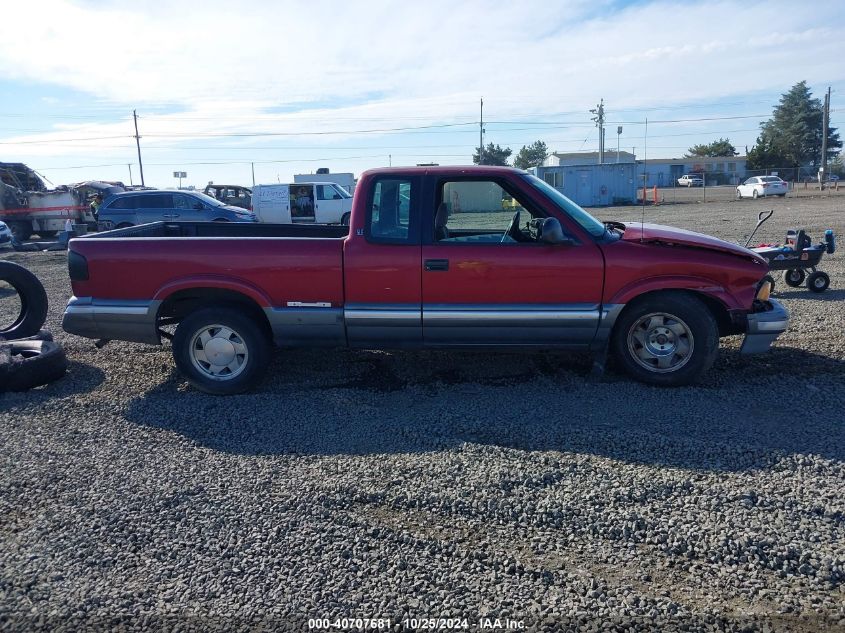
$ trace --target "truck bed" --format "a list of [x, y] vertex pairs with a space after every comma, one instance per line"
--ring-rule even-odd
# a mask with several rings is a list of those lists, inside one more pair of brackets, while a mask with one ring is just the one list
[[340, 225], [316, 224], [272, 224], [245, 222], [156, 222], [153, 223], [112, 230], [84, 236], [82, 239], [113, 238], [185, 238], [189, 237], [276, 238], [284, 237], [299, 238], [342, 238], [348, 235], [349, 227]]

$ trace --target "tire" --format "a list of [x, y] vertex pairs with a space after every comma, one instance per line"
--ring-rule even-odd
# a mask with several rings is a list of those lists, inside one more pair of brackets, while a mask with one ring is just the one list
[[341, 218], [341, 225], [346, 226], [348, 226], [350, 221], [351, 214], [348, 211], [346, 214], [345, 212]]
[[794, 288], [799, 287], [804, 283], [806, 275], [803, 269], [791, 269], [784, 271], [783, 276], [784, 282], [789, 286]]
[[742, 200], [743, 198], [743, 197], [740, 190], [738, 188], [736, 191], [736, 199], [738, 200]]
[[35, 275], [25, 268], [12, 262], [2, 261], [0, 265], [0, 280], [5, 281], [13, 287], [18, 295], [21, 306], [20, 313], [13, 323], [0, 325], [0, 336], [7, 339], [16, 339], [25, 338], [37, 334], [45, 323], [48, 307], [48, 300], [44, 287]]
[[718, 354], [718, 329], [716, 321], [706, 304], [694, 296], [679, 292], [661, 292], [636, 299], [627, 306], [615, 324], [611, 340], [611, 351], [616, 359], [630, 376], [642, 382], [663, 386], [680, 386], [693, 383], [712, 366]]
[[0, 391], [22, 391], [52, 382], [64, 376], [67, 369], [67, 362], [65, 354], [61, 346], [53, 341], [30, 341], [10, 341], [0, 345]]
[[28, 240], [32, 234], [32, 229], [30, 224], [26, 222], [17, 221], [9, 223], [9, 228], [15, 240], [22, 242]]
[[756, 189], [752, 192], [752, 198], [754, 199], [758, 199], [759, 195]]
[[828, 275], [821, 271], [817, 271], [810, 274], [807, 279], [807, 288], [811, 291], [817, 293], [823, 292], [830, 286], [830, 279]]
[[54, 230], [40, 230], [36, 232], [41, 238], [46, 239], [52, 239], [56, 237], [58, 231]]
[[[194, 387], [209, 394], [222, 395], [241, 393], [259, 384], [263, 378], [271, 356], [271, 341], [257, 321], [240, 310], [229, 307], [207, 307], [195, 311], [182, 320], [177, 328], [172, 341], [174, 359], [178, 369]], [[209, 361], [209, 356], [212, 352], [225, 361], [232, 361], [227, 365], [214, 366]], [[208, 346], [212, 341], [216, 342], [210, 350]]]

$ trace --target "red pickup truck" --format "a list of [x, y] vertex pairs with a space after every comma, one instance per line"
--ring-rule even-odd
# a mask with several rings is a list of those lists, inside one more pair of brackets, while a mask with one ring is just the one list
[[70, 240], [68, 260], [73, 292], [62, 321], [66, 332], [96, 339], [117, 339], [155, 344], [171, 337], [176, 367], [199, 389], [220, 395], [244, 391], [259, 382], [270, 358], [271, 345], [382, 348], [561, 349], [592, 350], [602, 367], [608, 350], [632, 377], [658, 385], [683, 385], [694, 381], [714, 363], [720, 335], [745, 334], [742, 353], [764, 352], [789, 323], [787, 311], [769, 296], [766, 261], [749, 250], [715, 238], [666, 226], [600, 222], [542, 180], [520, 170], [501, 167], [424, 167], [379, 169], [363, 173], [355, 193], [350, 226], [162, 222]]

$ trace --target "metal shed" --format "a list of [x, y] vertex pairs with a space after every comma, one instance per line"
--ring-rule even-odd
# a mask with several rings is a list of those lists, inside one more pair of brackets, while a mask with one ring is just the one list
[[586, 207], [635, 204], [637, 195], [637, 164], [633, 162], [624, 163], [582, 164], [555, 166], [541, 166], [531, 169], [536, 175], [580, 205]]

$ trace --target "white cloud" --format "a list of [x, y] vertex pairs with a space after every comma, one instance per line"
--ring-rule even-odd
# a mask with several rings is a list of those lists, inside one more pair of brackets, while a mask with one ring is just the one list
[[[89, 93], [96, 104], [139, 109], [145, 147], [176, 142], [155, 135], [180, 134], [179, 139], [216, 133], [345, 131], [332, 137], [298, 138], [297, 143], [341, 143], [355, 137], [354, 130], [475, 120], [479, 96], [484, 95], [489, 118], [510, 119], [528, 113], [585, 112], [603, 96], [610, 110], [706, 101], [763, 92], [780, 93], [802, 78], [814, 83], [843, 81], [840, 28], [845, 12], [840, 2], [823, 2], [804, 12], [787, 2], [635, 3], [619, 10], [613, 2], [449, 2], [441, 0], [414, 3], [373, 0], [369, 2], [199, 2], [71, 2], [67, 0], [44, 0], [5, 6], [0, 27], [0, 59], [6, 80], [49, 82]], [[131, 147], [132, 124], [125, 120], [100, 124], [63, 125], [58, 133], [0, 139], [8, 142], [60, 137], [125, 136], [119, 143]], [[25, 145], [30, 156], [84, 155], [94, 149], [108, 155], [116, 141]], [[155, 115], [161, 106], [184, 110], [181, 114]], [[4, 98], [8, 110], [26, 106]]]

